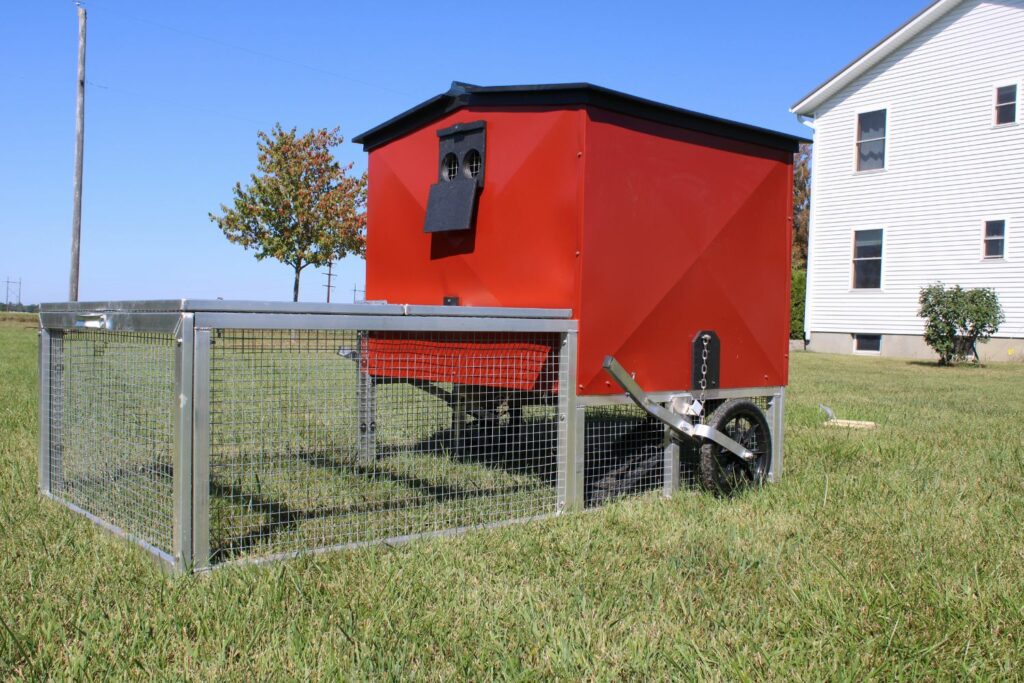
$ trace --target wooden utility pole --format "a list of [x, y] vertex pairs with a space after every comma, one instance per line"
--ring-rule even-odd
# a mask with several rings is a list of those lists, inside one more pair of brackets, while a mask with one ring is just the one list
[[77, 97], [76, 106], [76, 141], [72, 230], [71, 261], [69, 293], [69, 301], [78, 300], [82, 188], [83, 151], [84, 145], [84, 108], [85, 86], [86, 30], [86, 9], [78, 5], [77, 10], [79, 31], [78, 38]]
[[327, 284], [323, 285], [327, 291], [326, 302], [329, 303], [331, 302], [331, 292], [333, 288], [332, 279], [336, 277], [333, 273], [333, 261], [328, 261], [328, 272], [326, 276]]

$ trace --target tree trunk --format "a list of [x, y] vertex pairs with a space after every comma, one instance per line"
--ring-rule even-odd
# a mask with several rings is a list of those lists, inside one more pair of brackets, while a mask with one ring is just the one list
[[294, 276], [293, 297], [293, 302], [298, 302], [299, 298], [300, 278], [301, 271], [303, 267], [301, 261], [297, 261], [294, 267], [295, 277]]

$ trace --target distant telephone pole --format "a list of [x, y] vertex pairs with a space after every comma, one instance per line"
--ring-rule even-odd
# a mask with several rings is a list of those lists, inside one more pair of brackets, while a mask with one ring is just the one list
[[75, 158], [71, 258], [69, 293], [69, 301], [78, 300], [82, 188], [83, 151], [84, 145], [84, 109], [85, 87], [86, 31], [86, 9], [78, 4], [77, 11], [79, 31], [78, 40], [77, 92], [76, 109], [76, 143]]
[[327, 304], [331, 302], [331, 293], [333, 288], [332, 279], [337, 276], [332, 273], [333, 267], [333, 262], [329, 260], [328, 267], [328, 272], [326, 275], [327, 280], [327, 284], [323, 285], [327, 291], [326, 300]]

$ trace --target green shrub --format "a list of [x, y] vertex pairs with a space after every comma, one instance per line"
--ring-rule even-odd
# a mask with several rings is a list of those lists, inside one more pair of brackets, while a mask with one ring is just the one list
[[791, 300], [790, 339], [804, 339], [805, 335], [804, 326], [804, 321], [806, 290], [806, 281], [807, 275], [806, 270], [800, 269], [796, 269], [792, 271]]
[[939, 365], [947, 365], [966, 359], [970, 354], [978, 361], [976, 345], [979, 341], [985, 342], [996, 332], [1005, 318], [995, 290], [984, 288], [966, 290], [957, 285], [947, 288], [940, 282], [921, 289], [919, 297], [920, 308], [919, 316], [926, 319], [924, 340], [939, 354]]

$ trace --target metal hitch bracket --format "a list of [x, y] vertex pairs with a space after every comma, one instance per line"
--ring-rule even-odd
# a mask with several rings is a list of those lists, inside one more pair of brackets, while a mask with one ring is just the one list
[[692, 439], [707, 439], [725, 448], [745, 461], [752, 461], [756, 455], [722, 432], [703, 424], [693, 425], [686, 416], [672, 411], [651, 400], [649, 396], [615, 358], [609, 355], [603, 361], [603, 368], [639, 407], [674, 431]]

